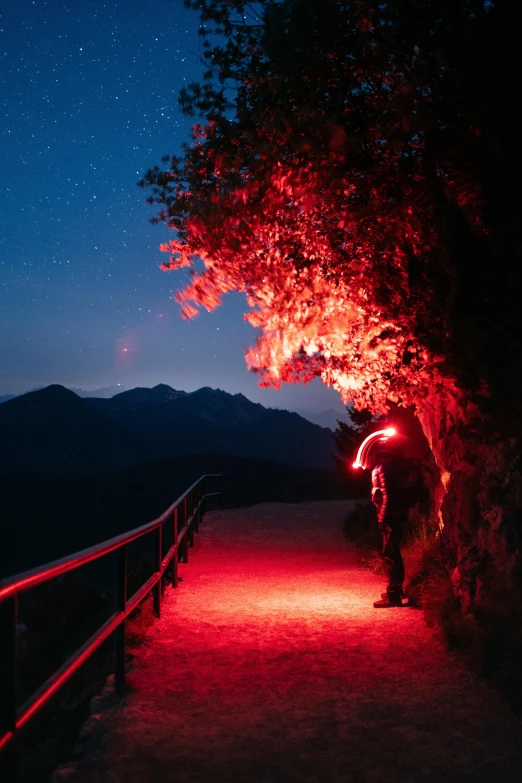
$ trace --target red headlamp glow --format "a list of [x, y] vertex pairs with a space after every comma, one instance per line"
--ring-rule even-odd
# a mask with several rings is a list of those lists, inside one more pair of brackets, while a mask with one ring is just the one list
[[361, 444], [359, 448], [355, 462], [353, 464], [353, 468], [360, 468], [367, 469], [366, 460], [367, 454], [371, 446], [376, 442], [386, 442], [391, 437], [397, 434], [395, 428], [391, 427], [389, 428], [377, 431], [368, 436]]

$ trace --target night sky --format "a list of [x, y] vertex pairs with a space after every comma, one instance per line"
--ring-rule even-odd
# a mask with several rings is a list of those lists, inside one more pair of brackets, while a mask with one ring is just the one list
[[146, 193], [135, 185], [139, 178], [166, 153], [175, 153], [187, 138], [193, 121], [182, 116], [176, 102], [180, 87], [200, 76], [198, 16], [184, 9], [182, 0], [118, 0], [114, 2], [37, 0], [4, 0], [0, 17], [0, 76], [3, 119], [1, 153], [2, 197], [0, 247], [0, 394], [18, 393], [53, 382], [76, 388], [152, 386], [160, 382], [189, 391], [204, 386], [218, 387], [273, 407], [343, 410], [338, 394], [316, 382], [308, 386], [286, 386], [279, 391], [257, 389], [257, 378], [247, 371], [242, 350], [255, 339], [255, 330], [243, 321], [244, 299], [237, 294], [228, 295], [220, 309], [183, 322], [171, 294], [184, 283], [186, 272], [164, 273], [158, 267], [163, 258], [157, 247], [171, 235], [166, 227], [149, 225], [152, 209], [145, 204]]

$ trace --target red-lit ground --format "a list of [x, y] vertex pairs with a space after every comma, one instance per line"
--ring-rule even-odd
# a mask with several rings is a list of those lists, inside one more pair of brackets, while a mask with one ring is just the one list
[[276, 781], [380, 783], [434, 781], [522, 781], [522, 720], [513, 717], [498, 695], [451, 660], [424, 621], [421, 612], [408, 609], [373, 610], [372, 603], [382, 590], [382, 578], [358, 566], [352, 550], [342, 537], [341, 526], [350, 504], [346, 502], [320, 502], [295, 505], [264, 504], [253, 509], [208, 513], [190, 555], [190, 563], [181, 566], [183, 581], [177, 591], [166, 590], [162, 619], [152, 627], [129, 678], [131, 690], [124, 707], [105, 714], [100, 722], [110, 725], [104, 743], [96, 751], [88, 742], [75, 765], [65, 767], [55, 779], [84, 783], [244, 782], [269, 783]]

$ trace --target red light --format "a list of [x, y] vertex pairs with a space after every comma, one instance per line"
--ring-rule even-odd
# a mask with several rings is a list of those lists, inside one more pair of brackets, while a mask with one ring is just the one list
[[391, 437], [397, 434], [396, 429], [391, 427], [377, 431], [367, 436], [361, 444], [359, 448], [355, 462], [353, 464], [353, 468], [357, 469], [360, 467], [367, 470], [366, 459], [367, 452], [372, 444], [377, 441], [386, 442]]

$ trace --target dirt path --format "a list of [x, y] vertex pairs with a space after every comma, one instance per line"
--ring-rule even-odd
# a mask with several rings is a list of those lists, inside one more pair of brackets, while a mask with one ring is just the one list
[[290, 505], [266, 504], [249, 509], [207, 514], [189, 561], [179, 569], [184, 580], [177, 591], [166, 590], [162, 619], [152, 627], [129, 678], [131, 690], [123, 706], [104, 717], [110, 725], [104, 749], [81, 756], [73, 767], [64, 768], [55, 779], [84, 783], [256, 782], [357, 783], [505, 781], [522, 781], [522, 720], [513, 716], [497, 694], [473, 676], [462, 671], [444, 651], [418, 611], [407, 609], [373, 610], [372, 603], [382, 590], [382, 578], [359, 567], [340, 529], [350, 504], [342, 501]]

